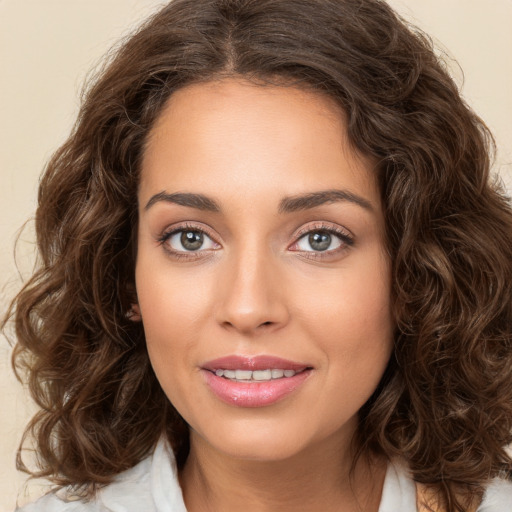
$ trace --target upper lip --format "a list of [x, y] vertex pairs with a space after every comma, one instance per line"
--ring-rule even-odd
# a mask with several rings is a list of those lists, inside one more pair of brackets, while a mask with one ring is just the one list
[[293, 370], [297, 372], [304, 370], [311, 367], [311, 365], [284, 359], [279, 357], [268, 355], [245, 356], [239, 355], [230, 355], [209, 361], [202, 365], [202, 368], [213, 372], [218, 369], [237, 370], [237, 369], [246, 370], [259, 370], [274, 369]]

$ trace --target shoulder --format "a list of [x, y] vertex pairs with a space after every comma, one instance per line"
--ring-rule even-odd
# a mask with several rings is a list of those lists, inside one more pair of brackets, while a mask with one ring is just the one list
[[478, 509], [478, 512], [509, 512], [512, 508], [512, 481], [501, 479], [493, 479], [487, 487], [485, 492], [483, 501]]
[[59, 498], [56, 493], [52, 492], [40, 498], [35, 502], [24, 506], [20, 508], [16, 508], [16, 512], [92, 512], [99, 509], [92, 503], [85, 503], [81, 502], [65, 501]]
[[[395, 462], [389, 464], [384, 484], [379, 512], [409, 512], [417, 509], [416, 497], [417, 487], [408, 470], [407, 466], [402, 462]], [[482, 502], [478, 507], [477, 512], [508, 512], [512, 511], [512, 481], [497, 478], [490, 481], [486, 488]]]
[[155, 454], [153, 454], [132, 468], [118, 475], [112, 483], [100, 489], [90, 501], [84, 501], [74, 496], [71, 490], [66, 488], [50, 492], [36, 501], [21, 508], [16, 509], [16, 512], [105, 512], [109, 511], [122, 512], [127, 512], [135, 510], [143, 510], [147, 512], [152, 512], [156, 510], [152, 506], [154, 502], [152, 495], [152, 478], [155, 468]]
[[166, 440], [162, 438], [157, 444], [153, 453], [134, 467], [118, 475], [112, 483], [100, 489], [92, 500], [87, 502], [74, 498], [68, 489], [50, 493], [31, 504], [17, 510], [17, 512], [131, 512], [135, 511], [154, 512], [161, 510], [171, 510], [175, 512], [186, 512], [178, 477], [174, 456], [170, 447]]

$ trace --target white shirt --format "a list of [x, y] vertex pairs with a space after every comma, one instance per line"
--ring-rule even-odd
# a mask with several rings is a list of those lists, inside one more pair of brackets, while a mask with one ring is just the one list
[[[64, 501], [59, 498], [59, 493], [51, 493], [16, 511], [25, 512], [186, 512], [181, 490], [178, 481], [174, 456], [167, 442], [162, 439], [157, 445], [153, 454], [134, 467], [118, 475], [114, 482], [100, 490], [93, 501], [86, 503], [79, 501]], [[404, 467], [390, 464], [386, 474], [381, 501], [378, 512], [416, 512], [416, 494], [415, 485]], [[482, 503], [477, 512], [512, 512], [512, 482], [495, 479], [487, 489]]]

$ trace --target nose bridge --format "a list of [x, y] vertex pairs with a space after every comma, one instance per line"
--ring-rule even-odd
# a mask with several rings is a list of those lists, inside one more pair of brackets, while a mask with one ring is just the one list
[[250, 240], [233, 248], [226, 262], [225, 269], [222, 276], [224, 283], [220, 306], [219, 322], [224, 326], [229, 326], [241, 332], [249, 333], [260, 328], [274, 326], [281, 326], [287, 320], [287, 311], [282, 288], [280, 286], [278, 263], [276, 256], [265, 243], [253, 236]]

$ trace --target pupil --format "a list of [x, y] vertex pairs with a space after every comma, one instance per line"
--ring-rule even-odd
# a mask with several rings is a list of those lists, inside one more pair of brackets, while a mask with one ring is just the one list
[[191, 231], [183, 232], [181, 236], [181, 244], [185, 249], [193, 251], [198, 249], [202, 246], [203, 242], [203, 234], [199, 232]]
[[323, 251], [327, 250], [331, 243], [331, 235], [326, 232], [317, 232], [309, 235], [309, 242], [311, 247], [315, 250], [319, 251]]

